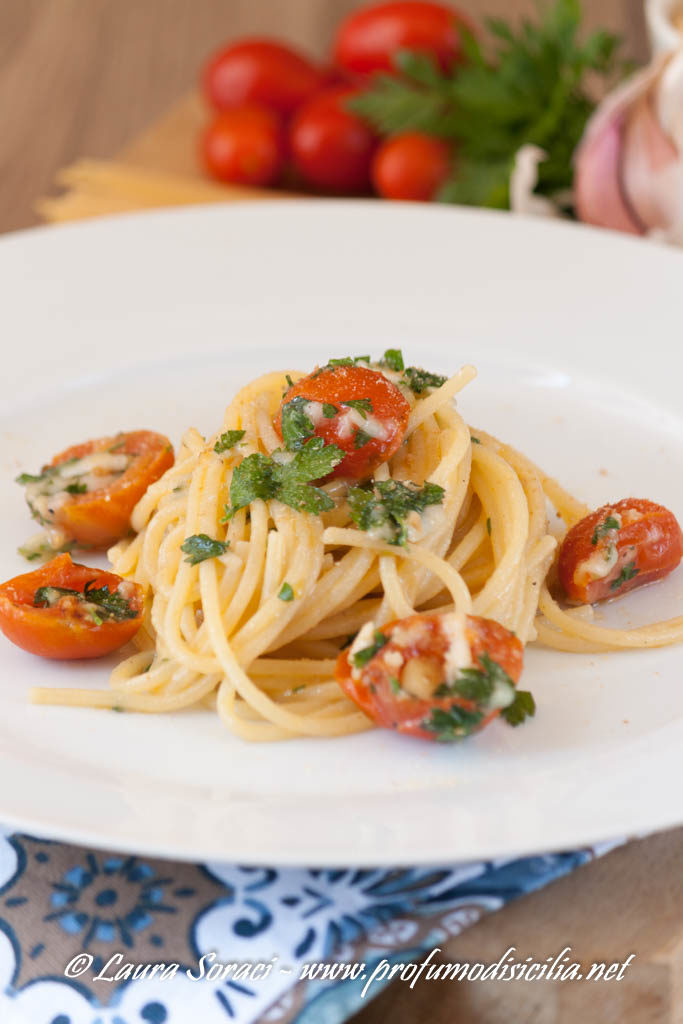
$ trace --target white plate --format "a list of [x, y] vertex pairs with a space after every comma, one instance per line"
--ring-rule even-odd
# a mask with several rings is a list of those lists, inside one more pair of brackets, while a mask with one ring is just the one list
[[[177, 439], [187, 424], [212, 433], [237, 386], [270, 367], [309, 367], [323, 358], [402, 347], [409, 361], [447, 372], [470, 360], [481, 370], [460, 404], [469, 419], [520, 446], [592, 505], [631, 494], [656, 498], [683, 514], [683, 421], [680, 416], [682, 254], [585, 228], [454, 209], [386, 204], [299, 202], [165, 212], [27, 233], [0, 240], [0, 324], [4, 361], [0, 392], [0, 496], [3, 511], [0, 580], [27, 569], [15, 549], [33, 529], [14, 478], [74, 441], [116, 430], [150, 426]], [[682, 822], [683, 697], [681, 648], [593, 657], [529, 650], [524, 682], [537, 696], [537, 718], [516, 731], [499, 723], [458, 747], [430, 745], [378, 731], [347, 739], [249, 746], [227, 734], [214, 714], [199, 712], [157, 716], [30, 706], [25, 698], [30, 684], [106, 685], [109, 664], [50, 664], [23, 653], [0, 637], [3, 712], [0, 718], [0, 821], [45, 836], [174, 857], [311, 864], [434, 862], [565, 847]], [[662, 584], [626, 599], [608, 613], [615, 625], [683, 613], [683, 569]]]

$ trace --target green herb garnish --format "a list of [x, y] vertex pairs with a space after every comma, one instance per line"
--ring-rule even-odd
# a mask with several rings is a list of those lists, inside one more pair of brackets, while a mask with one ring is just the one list
[[364, 668], [368, 663], [388, 642], [389, 638], [379, 630], [375, 630], [373, 643], [369, 646], [353, 654], [352, 658], [355, 668]]
[[359, 428], [354, 436], [354, 449], [358, 450], [364, 446], [370, 441], [372, 440], [372, 437], [364, 431]]
[[620, 521], [611, 515], [608, 515], [603, 522], [598, 524], [595, 529], [591, 539], [591, 543], [593, 546], [597, 546], [599, 540], [613, 530], [619, 531], [620, 527]]
[[487, 652], [483, 652], [478, 658], [480, 668], [469, 667], [461, 670], [457, 679], [452, 683], [442, 683], [433, 694], [437, 697], [457, 696], [478, 703], [486, 704], [490, 699], [496, 687], [508, 688], [511, 702], [514, 694], [514, 683], [511, 678], [499, 664], [491, 659]]
[[222, 541], [214, 539], [205, 534], [197, 534], [186, 539], [181, 546], [181, 551], [188, 556], [185, 561], [192, 565], [198, 564], [208, 559], [218, 557], [226, 552], [229, 547], [229, 541]]
[[340, 404], [354, 409], [361, 415], [363, 419], [367, 419], [367, 412], [373, 413], [373, 407], [370, 399], [363, 398], [358, 399], [343, 400]]
[[309, 399], [302, 396], [297, 396], [283, 406], [282, 415], [282, 435], [285, 448], [289, 451], [298, 451], [303, 447], [306, 441], [315, 434], [315, 425], [303, 409], [309, 404]]
[[442, 386], [448, 378], [442, 375], [432, 373], [421, 368], [413, 367], [407, 367], [404, 372], [404, 381], [415, 394], [422, 394], [429, 388], [437, 388]]
[[634, 561], [624, 565], [619, 575], [610, 585], [610, 590], [615, 590], [620, 588], [625, 583], [636, 576], [640, 571], [635, 565], [635, 561]]
[[402, 372], [404, 369], [404, 362], [401, 350], [397, 349], [387, 349], [380, 360], [379, 365], [385, 367], [394, 372]]
[[86, 484], [80, 481], [75, 481], [65, 487], [65, 491], [70, 494], [83, 494], [89, 492]]
[[287, 582], [284, 581], [278, 594], [279, 599], [285, 602], [289, 602], [293, 600], [294, 596], [294, 592], [292, 586]]
[[323, 403], [322, 408], [323, 416], [328, 419], [334, 418], [334, 416], [339, 412], [338, 408], [334, 405], [330, 403]]
[[481, 443], [480, 439], [478, 437], [472, 436], [471, 437], [471, 443], [480, 445]]
[[396, 694], [400, 693], [402, 688], [400, 682], [398, 678], [392, 675], [389, 678], [390, 687], [393, 693]]
[[214, 452], [220, 454], [232, 448], [243, 439], [246, 432], [245, 430], [229, 430], [220, 435], [214, 446]]
[[525, 691], [515, 690], [515, 700], [507, 707], [501, 710], [501, 716], [510, 725], [514, 727], [524, 722], [527, 717], [534, 717], [536, 709], [535, 701], [530, 691]]
[[241, 508], [258, 499], [265, 501], [276, 498], [285, 504], [297, 510], [317, 514], [334, 507], [334, 501], [324, 490], [311, 485], [311, 481], [321, 480], [344, 458], [345, 453], [335, 445], [325, 445], [323, 438], [313, 437], [288, 462], [282, 463], [260, 453], [254, 453], [243, 460], [234, 471], [230, 487], [230, 506], [226, 506], [224, 521], [230, 518]]
[[95, 580], [87, 582], [82, 592], [66, 588], [48, 586], [44, 586], [37, 589], [34, 595], [34, 607], [54, 607], [62, 597], [74, 597], [85, 606], [98, 626], [106, 619], [112, 619], [119, 621], [136, 618], [139, 613], [131, 605], [129, 601], [116, 591], [110, 592], [108, 585], [98, 588], [93, 586]]
[[429, 481], [421, 485], [411, 482], [389, 481], [374, 481], [370, 487], [351, 487], [348, 497], [352, 521], [362, 530], [376, 530], [384, 536], [391, 545], [405, 545], [408, 538], [406, 521], [409, 514], [414, 511], [421, 514], [427, 506], [441, 504], [445, 493], [445, 489]]
[[479, 725], [484, 717], [483, 712], [476, 710], [468, 710], [454, 705], [448, 709], [433, 708], [429, 717], [422, 722], [422, 728], [435, 733], [436, 740], [440, 742], [452, 742], [468, 735]]

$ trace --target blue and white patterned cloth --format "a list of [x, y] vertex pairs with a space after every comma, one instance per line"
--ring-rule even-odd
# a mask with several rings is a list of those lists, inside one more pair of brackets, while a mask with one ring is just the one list
[[[291, 1024], [339, 1024], [364, 1006], [383, 986], [378, 980], [363, 997], [364, 979], [328, 981], [299, 980], [302, 964], [364, 962], [367, 975], [381, 959], [406, 963], [439, 946], [482, 917], [520, 895], [539, 888], [619, 844], [612, 843], [571, 852], [473, 864], [428, 868], [319, 870], [210, 864], [194, 865], [105, 853], [0, 831], [0, 1023], [5, 1024], [247, 1024], [257, 1021]], [[257, 980], [234, 977], [207, 979], [206, 974], [214, 964], [255, 964], [271, 965]], [[167, 964], [169, 976], [102, 978], [133, 970], [125, 965]], [[71, 962], [91, 965], [80, 977], [66, 978], [64, 971]]]

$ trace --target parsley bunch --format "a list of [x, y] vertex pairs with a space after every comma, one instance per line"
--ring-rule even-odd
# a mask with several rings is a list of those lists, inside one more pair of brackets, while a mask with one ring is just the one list
[[402, 50], [394, 61], [402, 77], [386, 74], [377, 77], [368, 91], [352, 100], [349, 106], [384, 135], [417, 130], [454, 142], [456, 157], [453, 174], [439, 196], [442, 201], [502, 208], [509, 207], [509, 181], [516, 152], [527, 143], [540, 146], [548, 156], [540, 166], [537, 193], [555, 197], [572, 186], [572, 156], [595, 105], [585, 82], [589, 74], [602, 76], [609, 86], [628, 69], [617, 57], [618, 37], [601, 30], [580, 41], [578, 37], [581, 19], [581, 0], [557, 0], [540, 12], [537, 24], [524, 20], [517, 31], [502, 19], [487, 19], [486, 25], [494, 40], [494, 56], [488, 60], [473, 36], [463, 35], [466, 63], [449, 73], [442, 72], [428, 56]]

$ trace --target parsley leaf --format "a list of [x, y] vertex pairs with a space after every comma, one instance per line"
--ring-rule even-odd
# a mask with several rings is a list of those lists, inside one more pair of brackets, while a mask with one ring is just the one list
[[339, 412], [338, 408], [334, 405], [330, 403], [323, 403], [322, 408], [323, 416], [328, 419], [334, 418], [334, 416]]
[[15, 478], [15, 482], [23, 486], [28, 485], [26, 484], [42, 481], [44, 477], [43, 473], [36, 475], [28, 473], [22, 473]]
[[277, 596], [281, 600], [285, 602], [289, 602], [293, 600], [294, 596], [294, 592], [293, 589], [289, 583], [285, 581], [282, 585], [280, 590]]
[[530, 691], [524, 691], [516, 690], [514, 702], [501, 711], [501, 715], [509, 725], [514, 726], [521, 724], [528, 717], [534, 717], [536, 709], [535, 701]]
[[620, 528], [620, 521], [611, 515], [608, 515], [603, 522], [598, 524], [595, 529], [591, 539], [591, 543], [594, 547], [598, 544], [599, 539], [607, 535], [612, 530], [618, 531]]
[[625, 583], [636, 576], [640, 571], [635, 565], [635, 561], [634, 561], [624, 565], [619, 575], [610, 585], [610, 590], [617, 590]]
[[314, 437], [305, 443], [289, 462], [281, 463], [261, 453], [253, 453], [243, 460], [234, 471], [230, 487], [230, 507], [226, 506], [224, 521], [230, 518], [241, 508], [258, 499], [266, 501], [275, 498], [297, 510], [316, 514], [334, 507], [334, 501], [324, 490], [311, 485], [311, 481], [321, 480], [344, 458], [345, 453], [335, 445], [325, 445], [322, 437]]
[[478, 703], [486, 704], [490, 699], [496, 688], [509, 688], [511, 698], [514, 690], [514, 682], [500, 664], [492, 660], [488, 653], [484, 652], [478, 658], [481, 667], [477, 668], [473, 667], [462, 669], [457, 679], [452, 683], [442, 683], [435, 692], [435, 696], [440, 697], [457, 696]]
[[471, 436], [471, 443], [480, 445], [481, 444], [481, 440], [477, 437], [473, 436]]
[[401, 51], [394, 57], [397, 73], [377, 74], [366, 91], [348, 101], [348, 106], [384, 135], [419, 130], [452, 142], [457, 152], [451, 178], [439, 196], [444, 201], [505, 208], [509, 206], [509, 181], [515, 155], [524, 144], [536, 144], [548, 154], [539, 167], [538, 194], [557, 196], [572, 185], [573, 173], [572, 156], [595, 104], [589, 91], [591, 77], [602, 76], [601, 91], [605, 90], [627, 70], [617, 54], [619, 39], [604, 31], [580, 38], [581, 0], [555, 0], [543, 9], [536, 23], [526, 20], [517, 29], [498, 19], [488, 19], [486, 23], [493, 41], [482, 49], [472, 36], [461, 29], [466, 62], [444, 74], [432, 59], [422, 54]]
[[422, 722], [422, 728], [435, 733], [436, 740], [440, 742], [451, 742], [462, 738], [470, 734], [481, 722], [484, 717], [484, 713], [476, 710], [468, 710], [454, 705], [448, 709], [433, 708], [429, 717]]
[[355, 668], [363, 668], [382, 648], [390, 639], [379, 630], [375, 630], [373, 644], [353, 654], [352, 658]]
[[379, 365], [387, 368], [395, 372], [402, 372], [404, 369], [404, 362], [401, 350], [397, 349], [387, 349], [379, 361]]
[[208, 559], [217, 557], [225, 553], [228, 549], [229, 545], [229, 541], [222, 541], [213, 539], [205, 534], [197, 534], [186, 539], [181, 546], [181, 550], [188, 556], [185, 561], [192, 565], [196, 565]]
[[214, 452], [220, 454], [234, 447], [237, 443], [241, 441], [245, 434], [246, 430], [229, 430], [220, 435], [214, 446]]
[[80, 481], [75, 481], [66, 486], [65, 491], [71, 494], [83, 494], [89, 492], [86, 484]]
[[367, 444], [373, 438], [368, 434], [362, 430], [358, 428], [354, 437], [354, 449], [358, 450]]
[[350, 487], [348, 498], [352, 520], [361, 529], [367, 531], [373, 529], [385, 536], [389, 544], [398, 545], [405, 545], [408, 538], [406, 519], [411, 511], [422, 513], [428, 505], [442, 504], [445, 490], [437, 484], [426, 482], [421, 486], [417, 483], [388, 480], [386, 481], [374, 481], [370, 489], [363, 487]]
[[448, 378], [442, 375], [432, 373], [421, 368], [413, 367], [407, 367], [404, 373], [404, 381], [411, 389], [416, 394], [423, 394], [429, 387], [437, 388], [442, 386]]
[[328, 369], [343, 366], [352, 366], [358, 364], [359, 362], [370, 363], [370, 355], [361, 355], [363, 356], [336, 358], [338, 359], [330, 359], [322, 369]]
[[89, 611], [94, 621], [99, 625], [106, 619], [112, 619], [119, 621], [136, 618], [138, 613], [131, 605], [129, 601], [116, 591], [110, 592], [108, 585], [98, 588], [93, 587], [94, 581], [90, 581], [86, 584], [83, 592], [66, 588], [51, 586], [44, 586], [37, 589], [34, 595], [34, 607], [53, 607], [64, 597], [74, 597], [83, 604], [93, 606]]
[[363, 419], [367, 419], [367, 412], [373, 413], [373, 408], [371, 400], [366, 398], [362, 398], [360, 399], [355, 399], [343, 400], [340, 404], [354, 409], [361, 415]]
[[299, 451], [308, 439], [315, 434], [315, 425], [304, 410], [310, 400], [302, 396], [298, 396], [285, 404], [282, 411], [282, 435], [285, 448], [289, 451]]

